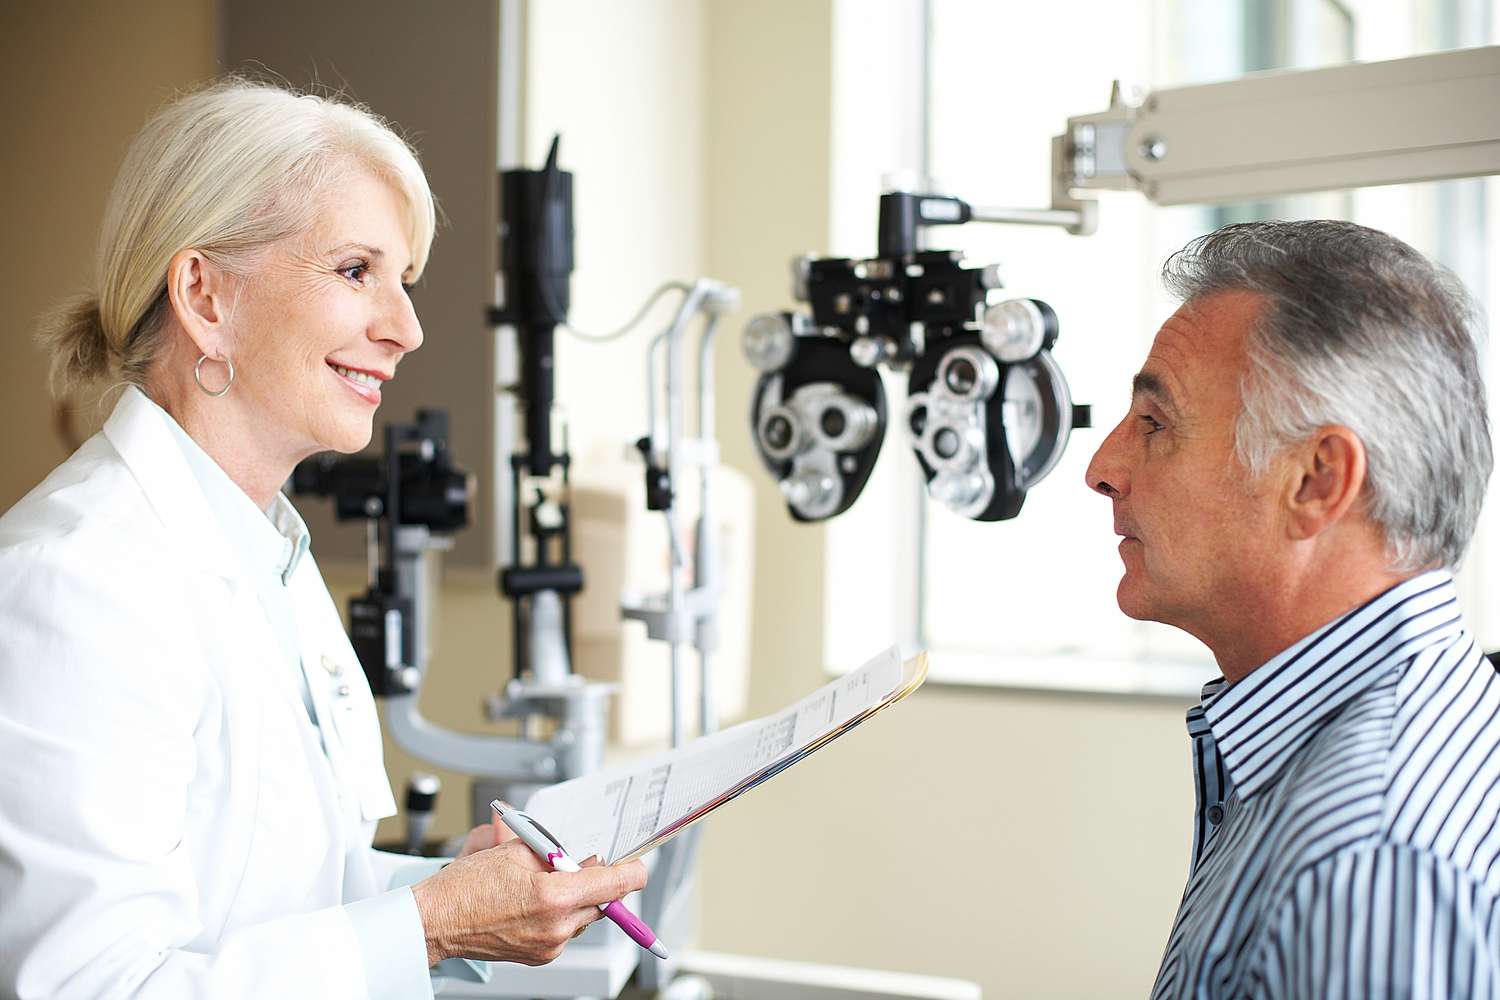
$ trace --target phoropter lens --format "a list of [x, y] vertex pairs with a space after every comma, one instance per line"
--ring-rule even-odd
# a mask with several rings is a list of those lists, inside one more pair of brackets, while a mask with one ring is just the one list
[[746, 357], [759, 371], [770, 372], [778, 370], [787, 364], [795, 350], [795, 334], [786, 317], [778, 313], [765, 313], [752, 318], [744, 330], [742, 345]]
[[786, 416], [777, 415], [766, 421], [764, 433], [767, 446], [778, 451], [786, 448], [792, 441], [794, 430], [791, 422]]
[[843, 434], [847, 426], [847, 420], [842, 410], [835, 407], [829, 407], [822, 412], [820, 419], [820, 428], [828, 438], [838, 438]]
[[963, 358], [957, 358], [948, 367], [946, 375], [946, 382], [949, 389], [957, 395], [966, 395], [972, 391], [978, 381], [978, 374], [972, 362]]

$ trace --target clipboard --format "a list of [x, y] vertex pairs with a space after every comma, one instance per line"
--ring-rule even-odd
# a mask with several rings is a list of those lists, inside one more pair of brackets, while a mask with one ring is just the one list
[[608, 864], [633, 860], [670, 841], [720, 807], [769, 780], [911, 694], [927, 679], [928, 657], [925, 651], [903, 662], [894, 646], [859, 667], [780, 711], [695, 740], [675, 750], [543, 788], [527, 801], [525, 810], [565, 837], [574, 856], [600, 855]]

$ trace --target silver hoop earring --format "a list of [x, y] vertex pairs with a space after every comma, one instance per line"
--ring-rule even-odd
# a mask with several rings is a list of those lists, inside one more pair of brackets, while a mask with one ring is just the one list
[[228, 379], [225, 385], [217, 391], [211, 390], [205, 386], [201, 376], [201, 369], [205, 361], [210, 360], [209, 355], [203, 354], [195, 366], [194, 373], [195, 381], [202, 392], [213, 398], [221, 398], [230, 390], [235, 378], [235, 369], [233, 363], [227, 358], [221, 357], [213, 359], [221, 362], [227, 366], [228, 374]]

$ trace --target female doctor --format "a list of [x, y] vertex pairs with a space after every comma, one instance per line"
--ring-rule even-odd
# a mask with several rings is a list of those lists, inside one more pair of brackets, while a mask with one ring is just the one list
[[414, 153], [381, 122], [361, 108], [231, 80], [171, 103], [136, 136], [113, 187], [101, 230], [95, 292], [63, 309], [42, 331], [63, 385], [111, 378], [125, 387], [105, 427], [0, 519], [0, 995], [30, 997], [430, 997], [429, 967], [450, 956], [545, 963], [607, 903], [645, 884], [643, 866], [596, 867], [574, 874], [548, 873], [518, 841], [498, 844], [477, 828], [460, 858], [440, 871], [370, 849], [375, 821], [394, 812], [372, 698], [309, 549], [306, 527], [279, 489], [299, 460], [320, 451], [356, 452], [369, 441], [382, 386], [423, 338], [406, 289], [423, 271], [434, 229], [434, 203]]

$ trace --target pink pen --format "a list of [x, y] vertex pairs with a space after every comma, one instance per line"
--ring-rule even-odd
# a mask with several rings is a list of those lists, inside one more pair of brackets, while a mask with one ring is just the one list
[[[582, 869], [566, 852], [560, 843], [538, 822], [524, 813], [495, 799], [491, 804], [493, 813], [540, 857], [556, 871], [577, 872]], [[667, 951], [650, 927], [627, 909], [620, 900], [598, 906], [600, 910], [636, 943], [661, 959], [669, 958]]]

